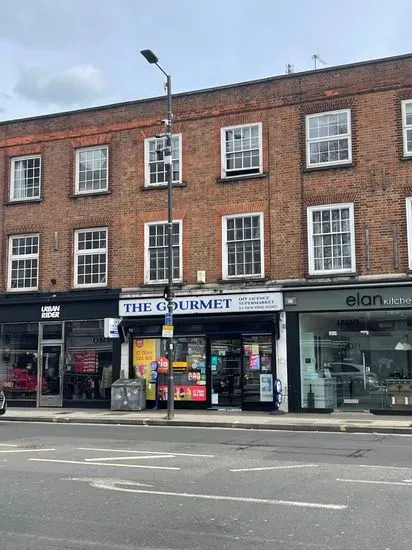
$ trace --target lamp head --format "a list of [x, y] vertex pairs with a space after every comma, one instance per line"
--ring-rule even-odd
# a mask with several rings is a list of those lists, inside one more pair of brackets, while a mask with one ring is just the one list
[[141, 50], [140, 52], [150, 64], [154, 64], [158, 63], [158, 57], [149, 49], [145, 49], [147, 50]]

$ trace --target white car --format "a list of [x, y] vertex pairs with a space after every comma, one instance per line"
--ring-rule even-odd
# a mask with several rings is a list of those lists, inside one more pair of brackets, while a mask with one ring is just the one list
[[353, 382], [358, 386], [366, 386], [366, 390], [376, 389], [379, 384], [379, 380], [377, 375], [368, 371], [367, 366], [365, 375], [364, 372], [365, 365], [346, 362], [333, 362], [326, 365], [330, 372], [331, 376], [336, 377], [341, 382]]

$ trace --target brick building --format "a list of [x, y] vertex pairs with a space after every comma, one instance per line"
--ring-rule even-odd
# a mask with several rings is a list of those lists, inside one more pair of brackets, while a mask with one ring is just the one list
[[[412, 378], [409, 325], [412, 303], [409, 271], [412, 264], [412, 240], [408, 241], [412, 188], [412, 54], [181, 94], [173, 97], [173, 166], [174, 272], [176, 291], [176, 399], [183, 406], [228, 406], [264, 409], [273, 407], [272, 374], [283, 380], [286, 407], [292, 410], [350, 408], [405, 408], [408, 404], [408, 380]], [[148, 399], [154, 398], [150, 363], [163, 361], [161, 330], [165, 306], [167, 192], [165, 168], [162, 160], [164, 97], [0, 123], [0, 180], [1, 206], [0, 319], [1, 375], [10, 399], [45, 405], [108, 404], [112, 379], [133, 374], [147, 378]], [[104, 318], [120, 317], [129, 339], [124, 343], [103, 337]], [[164, 373], [159, 374], [161, 394], [164, 398]], [[403, 388], [394, 396], [392, 380]]]

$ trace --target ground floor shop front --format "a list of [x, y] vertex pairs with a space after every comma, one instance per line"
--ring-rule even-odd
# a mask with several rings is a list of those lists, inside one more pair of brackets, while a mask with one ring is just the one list
[[[237, 408], [247, 410], [272, 410], [274, 406], [274, 378], [280, 376], [277, 359], [282, 347], [279, 336], [279, 318], [282, 308], [282, 294], [278, 292], [263, 292], [175, 297], [173, 366], [175, 391], [174, 398], [176, 408]], [[170, 359], [167, 344], [168, 340], [162, 337], [165, 303], [162, 298], [121, 298], [119, 312], [125, 332], [129, 337], [128, 343], [129, 357], [129, 377], [145, 378], [148, 407], [154, 406], [157, 398], [160, 406], [166, 406], [168, 372]]]
[[412, 412], [412, 285], [387, 284], [383, 285], [354, 285], [337, 288], [292, 289], [284, 294], [288, 340], [289, 410], [301, 411], [320, 410], [368, 410], [399, 414]]
[[116, 358], [121, 354], [119, 341], [104, 336], [104, 319], [116, 316], [118, 303], [118, 292], [90, 293], [68, 293], [4, 297], [0, 302], [0, 384], [4, 389], [9, 405], [59, 407], [63, 406], [100, 407], [110, 407], [111, 383], [119, 377], [120, 363]]

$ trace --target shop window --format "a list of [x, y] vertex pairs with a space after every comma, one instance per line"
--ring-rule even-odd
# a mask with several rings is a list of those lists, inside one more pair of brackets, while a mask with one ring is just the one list
[[354, 216], [353, 203], [344, 204], [326, 205], [310, 207], [307, 210], [309, 272], [312, 275], [320, 274], [355, 272], [355, 249]]
[[[165, 283], [168, 279], [168, 225], [164, 222], [157, 222], [155, 223], [149, 223], [145, 224], [145, 279], [146, 283]], [[173, 265], [173, 280], [177, 282], [182, 281], [182, 221], [175, 221], [172, 225], [172, 243]]]
[[108, 257], [108, 228], [95, 228], [93, 229], [84, 229], [75, 231], [75, 279], [74, 283], [75, 287], [94, 287], [107, 285]]
[[263, 213], [257, 213], [255, 214], [246, 214], [223, 217], [223, 244], [222, 257], [223, 277], [224, 279], [252, 277], [263, 277], [264, 273], [263, 244]]
[[95, 147], [84, 149], [80, 149], [76, 151], [76, 193], [90, 193], [108, 190], [108, 146], [103, 147]]
[[222, 169], [222, 178], [245, 176], [262, 173], [262, 125], [259, 123], [255, 124], [240, 125], [221, 129]]
[[29, 235], [18, 235], [9, 237], [9, 254], [8, 277], [8, 290], [37, 290], [38, 286], [39, 236], [35, 234]]
[[[165, 163], [165, 157], [166, 137], [157, 137], [145, 139], [145, 185], [150, 186], [167, 185], [167, 167]], [[172, 137], [172, 183], [182, 183], [182, 136], [179, 134]]]
[[354, 410], [365, 410], [386, 408], [411, 409], [412, 402], [412, 315], [408, 313], [392, 311], [389, 318], [388, 312], [376, 311], [345, 313], [344, 312], [300, 314], [301, 401], [302, 408], [324, 408]]
[[[201, 337], [176, 338], [174, 365], [174, 397], [175, 401], [198, 402], [205, 402], [207, 398], [206, 385], [206, 339]], [[134, 339], [133, 344], [133, 363], [136, 377], [146, 379], [146, 400], [156, 400], [156, 379], [158, 383], [159, 399], [163, 401], [167, 400], [167, 375], [169, 366], [165, 339]]]
[[32, 156], [28, 156], [11, 159], [11, 174], [10, 197], [10, 201], [27, 201], [40, 198], [41, 164], [41, 155], [36, 155]]
[[104, 329], [103, 320], [90, 320], [88, 321], [74, 321], [66, 323], [66, 350], [63, 386], [63, 399], [77, 401], [109, 400], [111, 395], [112, 373], [112, 341], [104, 337]]
[[351, 124], [350, 109], [345, 110], [335, 111], [326, 113], [307, 115], [306, 121], [307, 167], [315, 167], [332, 166], [350, 163], [352, 159], [351, 132]]
[[13, 324], [0, 324], [0, 387], [3, 387], [8, 400], [31, 401], [36, 400], [38, 357], [38, 323], [15, 323]]

